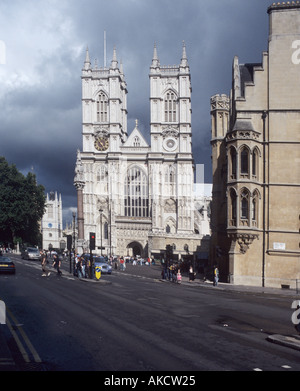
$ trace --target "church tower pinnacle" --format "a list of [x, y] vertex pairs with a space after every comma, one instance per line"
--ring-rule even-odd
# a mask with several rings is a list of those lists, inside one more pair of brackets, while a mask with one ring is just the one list
[[116, 48], [114, 46], [113, 53], [113, 58], [111, 62], [111, 68], [116, 69], [118, 66], [118, 64], [116, 52]]
[[180, 67], [188, 67], [188, 62], [186, 52], [186, 46], [184, 41], [183, 40], [183, 45], [182, 56], [181, 60]]
[[88, 46], [86, 49], [86, 55], [84, 65], [84, 70], [90, 70], [91, 68], [91, 64], [90, 60]]
[[160, 66], [160, 65], [157, 53], [156, 43], [154, 43], [153, 57], [152, 61], [151, 68], [155, 68]]

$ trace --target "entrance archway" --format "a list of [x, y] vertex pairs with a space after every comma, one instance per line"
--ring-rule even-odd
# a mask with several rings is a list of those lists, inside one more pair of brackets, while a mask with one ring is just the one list
[[138, 255], [141, 256], [143, 255], [143, 248], [141, 244], [135, 241], [130, 243], [127, 246], [127, 254], [130, 256], [134, 257]]

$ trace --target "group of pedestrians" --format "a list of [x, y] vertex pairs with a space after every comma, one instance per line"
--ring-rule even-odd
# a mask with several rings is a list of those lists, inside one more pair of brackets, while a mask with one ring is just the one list
[[[50, 275], [50, 271], [48, 269], [48, 265], [51, 261], [52, 262], [52, 266], [55, 270], [56, 268], [57, 275], [61, 277], [62, 273], [60, 269], [61, 265], [61, 261], [56, 253], [52, 254], [46, 254], [48, 253], [44, 250], [41, 254], [41, 258], [42, 272], [43, 272], [42, 277], [48, 276]], [[51, 260], [50, 262], [48, 261]]]
[[90, 269], [90, 260], [82, 256], [77, 255], [75, 259], [75, 267], [74, 274], [79, 278], [87, 278], [89, 277]]
[[168, 267], [164, 267], [162, 270], [161, 275], [163, 280], [168, 280], [175, 283], [181, 284], [182, 278], [182, 276], [180, 270], [177, 265], [172, 264]]
[[12, 252], [11, 248], [2, 246], [0, 246], [0, 256], [2, 256], [4, 254], [10, 253]]
[[[169, 267], [166, 266], [162, 269], [161, 276], [163, 280], [167, 280], [178, 283], [180, 284], [182, 280], [182, 276], [179, 268], [178, 265], [171, 264]], [[215, 265], [213, 269], [213, 286], [217, 286], [218, 285], [219, 277], [219, 270], [217, 266]], [[189, 281], [190, 283], [194, 281], [195, 279], [196, 274], [194, 271], [192, 266], [189, 267], [188, 275]]]
[[[49, 276], [51, 273], [49, 269], [50, 266], [55, 269], [58, 276], [62, 276], [61, 265], [61, 260], [57, 253], [48, 252], [45, 250], [41, 252], [41, 259], [42, 273], [43, 271], [42, 277]], [[87, 278], [89, 275], [90, 263], [89, 259], [86, 259], [82, 256], [76, 255], [75, 260], [74, 275], [80, 278]]]

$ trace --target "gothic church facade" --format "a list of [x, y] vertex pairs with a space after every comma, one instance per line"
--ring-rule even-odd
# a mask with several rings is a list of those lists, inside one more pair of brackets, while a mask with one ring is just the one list
[[[139, 130], [138, 120], [129, 135], [127, 129], [127, 88], [122, 64], [118, 64], [115, 48], [110, 66], [101, 68], [91, 66], [88, 48], [82, 72], [82, 151], [78, 150], [74, 181], [78, 197], [78, 251], [87, 251], [90, 231], [96, 233], [96, 249], [106, 255], [134, 255], [162, 257], [167, 245], [172, 245], [174, 258], [180, 259], [184, 255], [190, 254], [194, 256], [201, 248], [206, 251], [201, 239], [210, 232], [203, 232], [204, 223], [203, 216], [195, 206], [194, 183], [194, 165], [192, 152], [191, 105], [191, 79], [185, 45], [183, 45], [181, 63], [177, 66], [161, 66], [155, 45], [150, 70], [150, 146]], [[207, 211], [207, 201], [202, 205]]]

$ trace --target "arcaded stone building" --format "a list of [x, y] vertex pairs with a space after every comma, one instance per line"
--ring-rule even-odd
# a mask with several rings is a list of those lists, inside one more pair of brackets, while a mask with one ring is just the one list
[[216, 95], [211, 98], [213, 186], [213, 194], [211, 224], [212, 232], [211, 253], [211, 262], [219, 265], [222, 280], [238, 284], [279, 287], [284, 284], [295, 288], [297, 278], [300, 281], [299, 237], [300, 219], [300, 154], [299, 150], [300, 132], [300, 1], [274, 3], [268, 8], [269, 20], [269, 36], [268, 51], [263, 53], [261, 63], [241, 64], [237, 56], [233, 59], [232, 80], [232, 87], [230, 95]]

